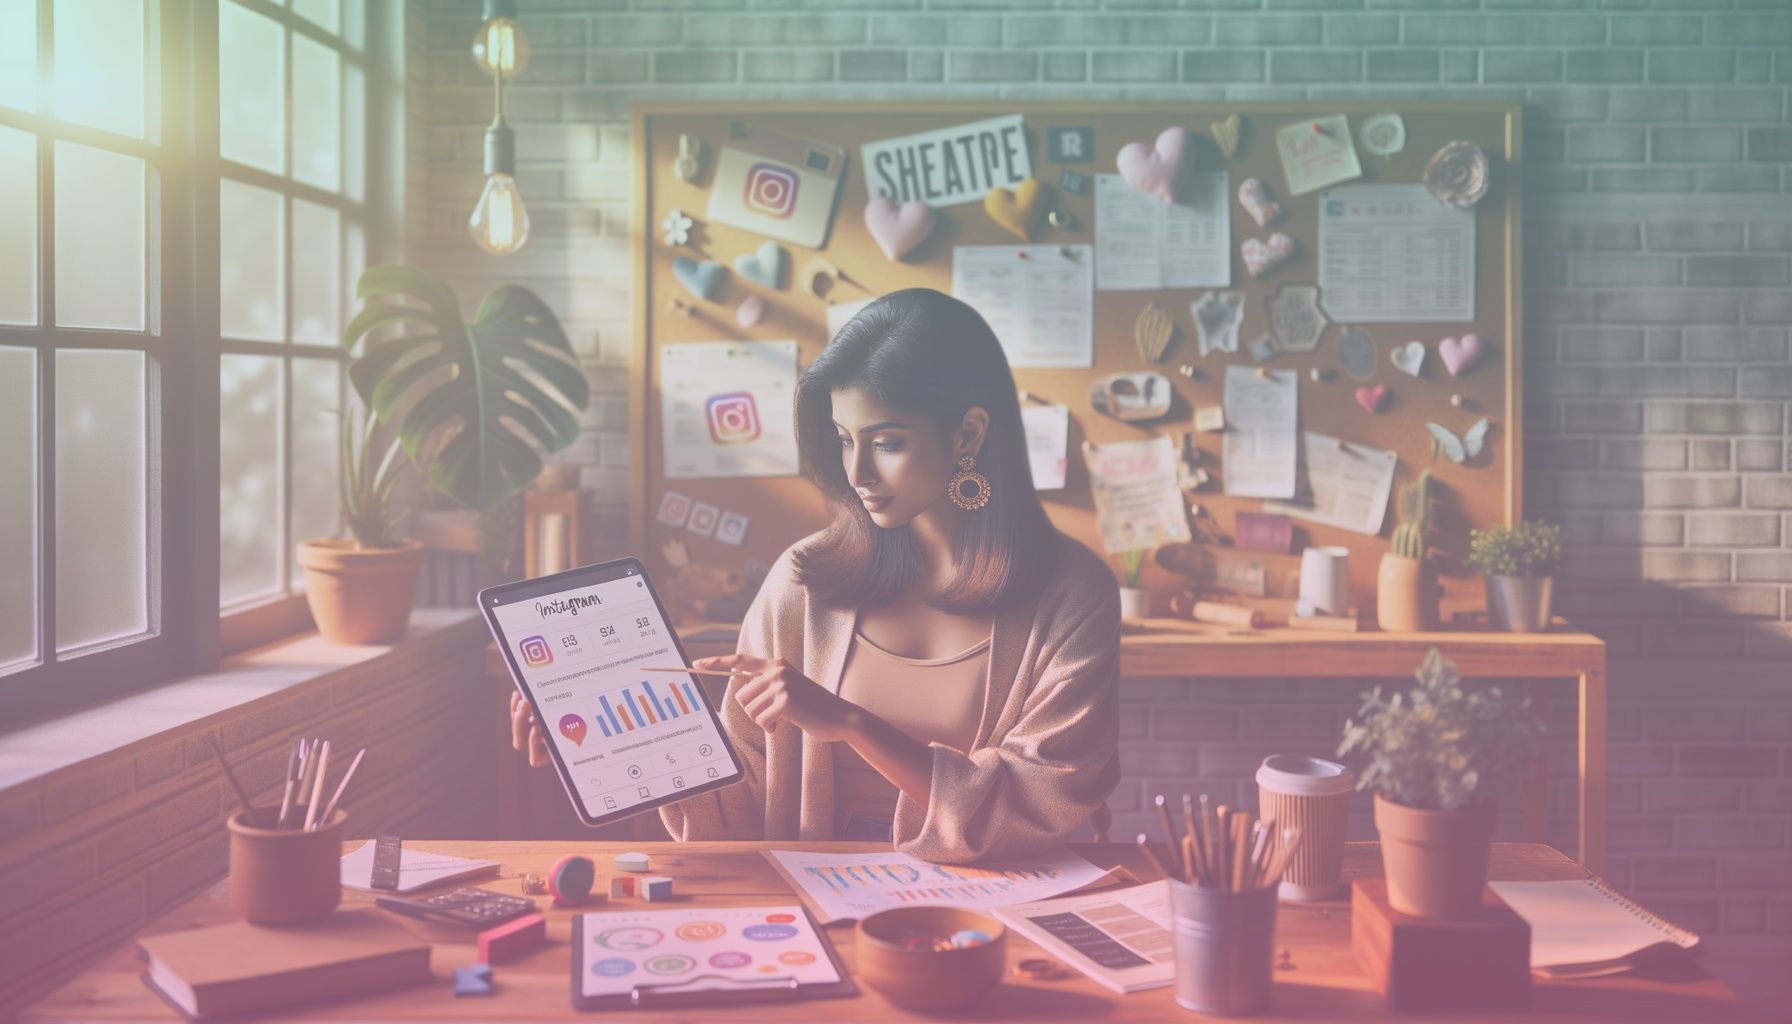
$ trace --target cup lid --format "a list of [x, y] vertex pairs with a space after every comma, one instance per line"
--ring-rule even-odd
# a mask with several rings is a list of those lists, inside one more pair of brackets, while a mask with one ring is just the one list
[[1336, 762], [1304, 755], [1288, 754], [1278, 754], [1265, 757], [1256, 774], [1256, 780], [1259, 785], [1280, 793], [1291, 795], [1333, 795], [1349, 793], [1354, 787], [1354, 777], [1347, 767]]

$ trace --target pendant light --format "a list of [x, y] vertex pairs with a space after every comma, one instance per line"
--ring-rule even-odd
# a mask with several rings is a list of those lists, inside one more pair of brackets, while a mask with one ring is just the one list
[[529, 219], [515, 181], [515, 134], [504, 118], [503, 97], [504, 82], [522, 70], [529, 58], [529, 45], [516, 21], [516, 0], [484, 0], [485, 21], [473, 43], [474, 62], [493, 76], [495, 104], [494, 119], [485, 132], [483, 165], [486, 182], [468, 220], [469, 233], [481, 249], [494, 255], [507, 255], [520, 249], [528, 238]]

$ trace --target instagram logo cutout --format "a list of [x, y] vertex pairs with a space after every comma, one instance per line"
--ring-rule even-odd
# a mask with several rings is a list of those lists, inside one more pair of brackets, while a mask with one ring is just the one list
[[783, 219], [794, 215], [799, 181], [797, 170], [778, 164], [759, 161], [750, 168], [746, 177], [743, 201], [748, 210], [766, 216]]
[[712, 441], [717, 444], [732, 444], [752, 441], [760, 436], [760, 424], [754, 399], [750, 392], [734, 392], [714, 395], [706, 399], [706, 414]]
[[554, 660], [552, 652], [544, 637], [540, 635], [523, 638], [519, 645], [519, 650], [526, 664], [532, 667], [539, 667], [551, 664]]

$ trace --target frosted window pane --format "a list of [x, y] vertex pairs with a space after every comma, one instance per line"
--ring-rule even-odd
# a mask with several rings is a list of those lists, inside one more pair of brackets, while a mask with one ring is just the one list
[[[299, 359], [293, 361], [292, 482], [292, 536], [295, 542], [334, 536], [338, 533], [339, 410], [342, 406], [340, 361]], [[294, 573], [294, 585], [302, 584], [302, 574]]]
[[36, 523], [36, 469], [37, 429], [35, 353], [26, 349], [0, 348], [0, 479], [8, 482], [0, 488], [0, 671], [19, 662], [37, 659], [36, 630], [36, 552], [39, 541]]
[[279, 561], [281, 493], [279, 358], [225, 354], [220, 361], [220, 599], [223, 606], [278, 592], [281, 586]]
[[0, 127], [0, 182], [8, 183], [0, 192], [0, 324], [33, 325], [37, 322], [38, 256], [37, 151], [35, 138], [28, 133]]
[[145, 167], [137, 158], [66, 142], [55, 143], [55, 258], [56, 318], [59, 325], [139, 331], [145, 329]]
[[148, 628], [146, 461], [146, 364], [142, 352], [63, 350], [56, 354], [55, 504], [56, 508], [56, 644], [59, 651], [145, 632]]
[[291, 263], [293, 278], [293, 341], [334, 344], [339, 340], [341, 309], [341, 246], [339, 213], [333, 209], [294, 199], [292, 215], [293, 241]]
[[338, 0], [293, 0], [293, 8], [294, 12], [333, 33], [340, 31]]
[[249, 340], [284, 341], [282, 213], [280, 194], [226, 179], [220, 182], [220, 331], [225, 337]]
[[344, 106], [343, 153], [344, 194], [354, 201], [365, 201], [366, 185], [367, 141], [365, 76], [360, 69], [350, 66], [344, 68], [345, 90]]
[[141, 138], [144, 133], [145, 69], [144, 16], [142, 0], [55, 0], [54, 14], [55, 61], [55, 110], [56, 118]]
[[0, 3], [0, 105], [29, 110], [36, 108], [36, 59], [37, 53], [36, 4], [32, 2]]
[[285, 174], [284, 145], [284, 61], [281, 29], [275, 22], [228, 2], [219, 3], [219, 146], [222, 157], [278, 174]]
[[361, 48], [365, 43], [366, 7], [365, 0], [345, 0], [344, 5], [345, 12], [344, 16], [345, 28], [342, 34], [348, 44], [357, 49]]
[[293, 178], [334, 192], [341, 186], [341, 121], [342, 95], [340, 57], [336, 52], [321, 44], [295, 34], [292, 39], [293, 79]]

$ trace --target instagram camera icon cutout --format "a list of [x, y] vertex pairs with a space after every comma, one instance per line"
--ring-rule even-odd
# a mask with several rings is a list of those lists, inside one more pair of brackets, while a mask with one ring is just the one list
[[710, 396], [705, 403], [709, 432], [713, 442], [720, 445], [743, 443], [755, 440], [761, 435], [760, 423], [754, 398], [750, 392], [729, 392]]
[[519, 644], [519, 651], [525, 663], [531, 667], [540, 667], [552, 664], [554, 660], [552, 651], [543, 635], [535, 635], [523, 639]]
[[760, 161], [750, 167], [745, 179], [743, 194], [743, 204], [748, 211], [773, 218], [788, 219], [795, 214], [800, 177], [797, 169], [779, 163]]

